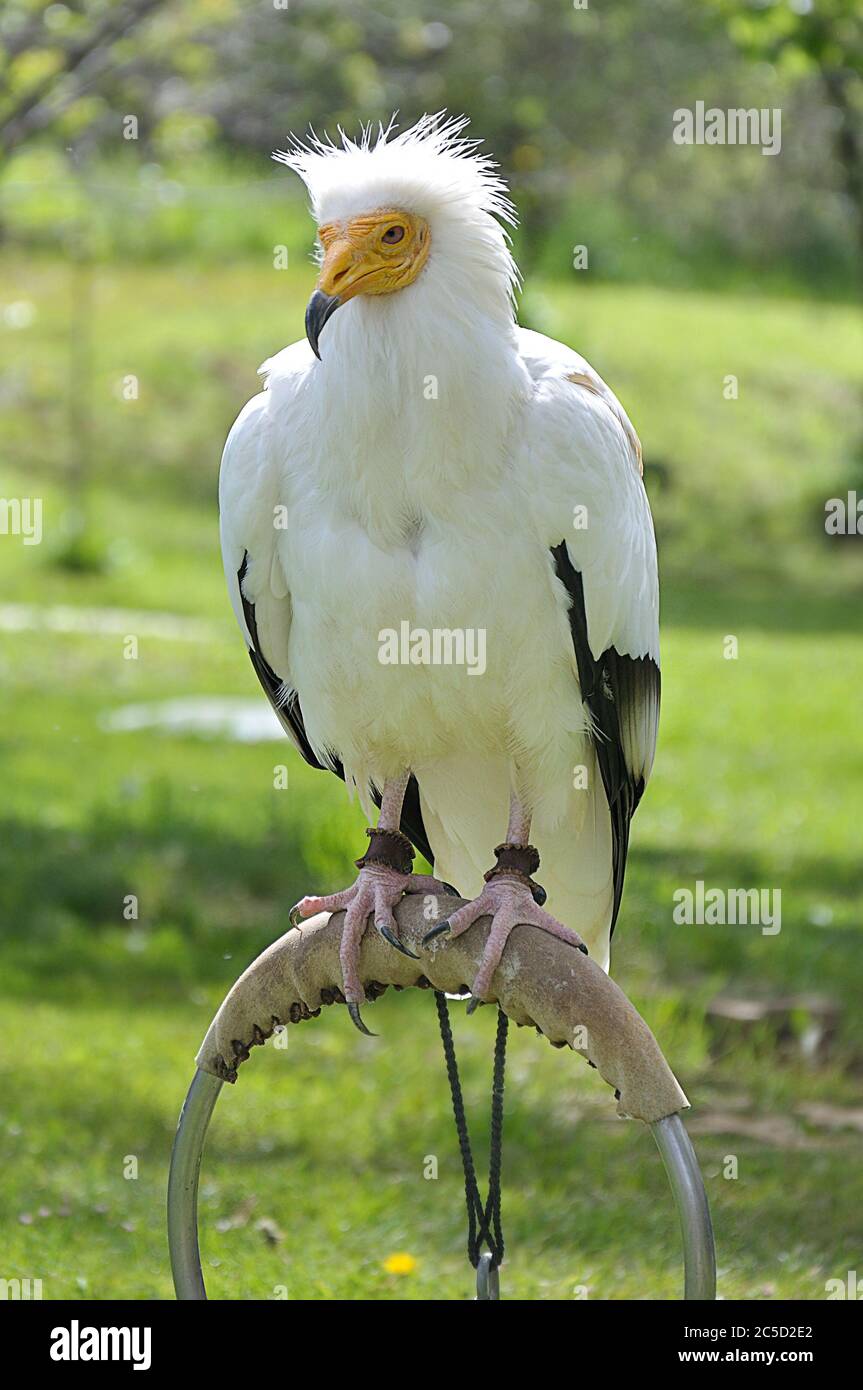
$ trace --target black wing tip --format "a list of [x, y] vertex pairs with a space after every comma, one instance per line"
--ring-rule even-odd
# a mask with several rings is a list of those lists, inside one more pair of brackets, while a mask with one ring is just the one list
[[642, 687], [649, 687], [658, 712], [661, 688], [661, 677], [658, 665], [650, 655], [635, 658], [622, 655], [611, 645], [596, 659], [589, 646], [582, 574], [573, 565], [564, 539], [551, 550], [557, 576], [570, 597], [569, 619], [582, 699], [587, 704], [598, 736], [593, 740], [611, 818], [613, 894], [611, 935], [617, 922], [623, 894], [631, 821], [646, 787], [643, 772], [636, 776], [627, 764], [620, 727], [619, 712], [621, 701]]
[[344, 780], [344, 773], [340, 761], [334, 759], [334, 766], [330, 769], [318, 759], [308, 739], [298, 697], [295, 691], [284, 697], [284, 682], [273, 669], [262, 652], [259, 638], [254, 604], [249, 601], [243, 591], [243, 581], [247, 572], [249, 556], [246, 550], [237, 576], [243, 613], [253, 645], [248, 649], [251, 662], [262, 687], [285, 730], [295, 741], [303, 759], [311, 766], [318, 770], [332, 770]]

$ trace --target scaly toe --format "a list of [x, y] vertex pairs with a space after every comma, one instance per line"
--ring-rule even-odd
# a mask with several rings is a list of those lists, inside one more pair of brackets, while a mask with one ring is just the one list
[[292, 927], [299, 927], [304, 920], [325, 911], [335, 912], [346, 908], [355, 895], [355, 889], [348, 889], [337, 893], [323, 896], [315, 895], [307, 895], [290, 909], [289, 918]]

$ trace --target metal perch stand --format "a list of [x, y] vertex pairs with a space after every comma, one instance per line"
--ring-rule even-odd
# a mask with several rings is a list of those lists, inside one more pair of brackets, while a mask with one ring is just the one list
[[[557, 1047], [569, 1046], [590, 1061], [616, 1092], [619, 1114], [649, 1123], [665, 1166], [682, 1226], [686, 1300], [714, 1300], [716, 1279], [714, 1243], [708, 1203], [699, 1167], [680, 1113], [689, 1104], [646, 1024], [617, 985], [588, 957], [535, 928], [524, 926], [515, 928], [493, 982], [498, 1005], [516, 1025], [533, 1025]], [[172, 1155], [168, 1187], [168, 1237], [176, 1295], [181, 1300], [206, 1300], [198, 1242], [197, 1205], [198, 1180], [208, 1124], [224, 1082], [236, 1082], [239, 1065], [279, 1027], [316, 1017], [321, 1007], [341, 1000], [339, 950], [342, 914], [316, 917], [269, 946], [236, 981], [213, 1020], [196, 1059], [197, 1069], [181, 1112]], [[413, 961], [390, 947], [373, 929], [365, 933], [360, 964], [370, 999], [390, 986], [429, 988], [459, 994], [475, 973], [489, 928], [485, 918], [456, 940], [421, 945], [434, 915], [433, 899], [407, 895], [395, 910], [401, 938], [421, 959]], [[497, 1270], [480, 1269], [485, 1298], [497, 1298]], [[456, 902], [448, 897], [444, 911], [452, 911]]]

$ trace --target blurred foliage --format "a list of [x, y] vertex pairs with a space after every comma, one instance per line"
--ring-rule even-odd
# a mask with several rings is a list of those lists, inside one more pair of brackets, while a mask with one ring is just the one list
[[[0, 146], [8, 156], [3, 188], [6, 234], [49, 236], [76, 203], [110, 184], [118, 211], [98, 206], [101, 249], [145, 255], [234, 253], [257, 243], [259, 208], [287, 195], [291, 181], [268, 171], [265, 156], [293, 131], [357, 129], [360, 121], [385, 121], [398, 109], [402, 125], [429, 109], [465, 110], [510, 177], [528, 235], [520, 249], [523, 262], [561, 275], [570, 268], [574, 243], [591, 246], [591, 270], [603, 278], [709, 284], [747, 277], [841, 292], [858, 260], [860, 240], [860, 36], [856, 0], [716, 0], [696, 8], [683, 0], [625, 1], [579, 8], [562, 0], [461, 0], [436, 6], [433, 18], [420, 0], [255, 0], [83, 0], [68, 4], [9, 0], [0, 20]], [[673, 112], [698, 100], [721, 107], [782, 107], [783, 152], [767, 160], [757, 148], [679, 147], [671, 139]], [[209, 234], [204, 223], [215, 218], [232, 225]], [[69, 185], [88, 173], [90, 192]]]
[[742, 6], [738, 0], [715, 0], [727, 22], [730, 35], [744, 54], [753, 59], [769, 61], [793, 79], [814, 74], [819, 78], [832, 121], [832, 152], [841, 171], [843, 187], [855, 221], [859, 246], [863, 247], [863, 13], [859, 0], [766, 0], [751, 0]]

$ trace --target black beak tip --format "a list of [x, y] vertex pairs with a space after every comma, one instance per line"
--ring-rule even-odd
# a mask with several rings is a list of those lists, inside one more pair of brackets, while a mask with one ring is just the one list
[[305, 316], [305, 326], [307, 339], [316, 357], [321, 360], [319, 348], [319, 338], [325, 324], [341, 303], [339, 296], [331, 296], [320, 290], [315, 290], [308, 303]]

